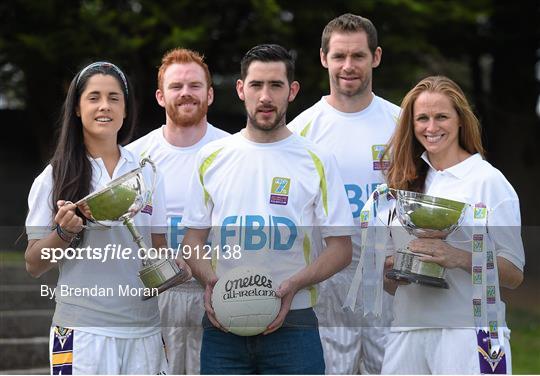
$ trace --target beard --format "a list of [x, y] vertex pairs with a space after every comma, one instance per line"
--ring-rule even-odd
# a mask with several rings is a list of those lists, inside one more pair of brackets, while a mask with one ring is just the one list
[[[187, 97], [178, 102], [170, 102], [166, 103], [166, 112], [169, 117], [176, 126], [183, 127], [190, 127], [196, 125], [206, 116], [208, 109], [208, 100], [199, 101], [195, 98], [191, 97]], [[192, 103], [195, 102], [197, 106], [194, 112], [189, 113], [185, 113], [178, 106], [184, 103]]]
[[285, 118], [287, 106], [280, 113], [276, 107], [274, 107], [275, 113], [276, 113], [274, 121], [262, 123], [258, 121], [256, 117], [256, 113], [251, 113], [246, 109], [248, 120], [249, 122], [255, 129], [266, 132], [270, 132], [280, 127], [285, 125]]
[[361, 78], [359, 85], [355, 88], [347, 88], [343, 87], [340, 83], [339, 77], [333, 77], [332, 80], [337, 92], [342, 95], [348, 97], [352, 97], [359, 96], [364, 93], [368, 88], [371, 81], [370, 77]]

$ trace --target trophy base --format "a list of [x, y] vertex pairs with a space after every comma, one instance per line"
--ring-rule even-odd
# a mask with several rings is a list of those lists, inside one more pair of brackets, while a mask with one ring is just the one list
[[448, 283], [442, 278], [432, 277], [414, 273], [406, 272], [394, 269], [392, 269], [385, 274], [387, 278], [396, 280], [401, 281], [405, 281], [425, 285], [433, 287], [449, 289]]
[[[145, 267], [139, 271], [139, 276], [145, 287], [150, 288], [157, 288], [158, 294], [177, 284], [184, 274], [183, 270], [179, 268], [175, 261], [171, 259], [161, 259]], [[157, 295], [143, 296], [143, 300], [149, 299]]]
[[167, 281], [166, 281], [161, 285], [157, 287], [158, 289], [157, 294], [149, 296], [142, 296], [142, 301], [147, 300], [159, 295], [160, 294], [164, 292], [170, 288], [176, 286], [183, 277], [184, 273], [183, 274], [183, 270], [180, 269], [180, 273], [174, 276]]

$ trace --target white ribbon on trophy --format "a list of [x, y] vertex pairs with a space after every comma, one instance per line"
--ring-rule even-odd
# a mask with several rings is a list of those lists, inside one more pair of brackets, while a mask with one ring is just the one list
[[360, 257], [352, 282], [342, 307], [355, 312], [358, 295], [362, 286], [364, 316], [371, 313], [377, 317], [381, 315], [382, 309], [383, 283], [382, 277], [384, 266], [386, 245], [389, 238], [389, 233], [386, 223], [378, 218], [381, 213], [386, 213], [391, 206], [389, 191], [386, 184], [380, 184], [370, 196], [361, 211], [360, 217], [361, 237], [361, 244]]

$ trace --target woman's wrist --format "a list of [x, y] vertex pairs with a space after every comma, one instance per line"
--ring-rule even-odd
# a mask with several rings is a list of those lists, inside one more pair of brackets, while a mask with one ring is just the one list
[[459, 268], [469, 273], [471, 273], [472, 263], [472, 255], [471, 253], [461, 249], [453, 247], [456, 252], [458, 256], [457, 268]]
[[79, 233], [74, 233], [68, 230], [57, 224], [55, 227], [56, 232], [59, 238], [65, 242], [70, 244], [79, 237]]

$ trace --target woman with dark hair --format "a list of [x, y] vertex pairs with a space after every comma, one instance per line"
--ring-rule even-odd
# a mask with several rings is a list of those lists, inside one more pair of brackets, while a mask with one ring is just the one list
[[[125, 75], [116, 65], [108, 62], [95, 62], [82, 69], [72, 80], [63, 107], [59, 140], [52, 161], [34, 181], [29, 196], [29, 212], [26, 222], [28, 244], [25, 256], [27, 271], [36, 278], [58, 265], [59, 279], [56, 289], [51, 289], [49, 298], [56, 297], [56, 306], [50, 335], [51, 372], [67, 374], [156, 374], [166, 370], [166, 362], [161, 337], [157, 299], [142, 300], [142, 296], [147, 293], [137, 275], [142, 264], [129, 231], [122, 225], [114, 225], [107, 229], [86, 221], [73, 203], [104, 186], [112, 180], [138, 167], [138, 158], [119, 145], [129, 141], [135, 125], [136, 111], [133, 92]], [[153, 210], [144, 210], [134, 217], [135, 224], [147, 242], [155, 248], [166, 247], [165, 233], [166, 229], [163, 188], [159, 183], [150, 202]], [[181, 267], [190, 273], [185, 264], [178, 260]], [[51, 256], [64, 256], [57, 259]]]
[[[523, 280], [524, 252], [520, 232], [519, 200], [513, 188], [500, 171], [484, 160], [480, 126], [464, 94], [457, 84], [443, 76], [431, 76], [420, 81], [403, 99], [398, 125], [389, 145], [390, 166], [386, 173], [387, 185], [392, 188], [417, 192], [471, 204], [483, 203], [488, 209], [488, 232], [493, 243], [498, 267], [498, 280], [502, 287], [517, 288]], [[484, 339], [478, 340], [473, 309], [473, 290], [471, 271], [474, 264], [471, 241], [474, 223], [471, 215], [465, 216], [460, 227], [445, 240], [428, 238], [413, 238], [394, 218], [392, 230], [393, 249], [408, 248], [421, 256], [420, 261], [436, 263], [446, 268], [445, 279], [449, 285], [448, 290], [417, 284], [406, 284], [385, 278], [385, 290], [394, 294], [394, 318], [382, 370], [384, 374], [404, 373], [409, 374], [465, 374], [485, 372], [477, 348]], [[508, 331], [504, 318], [504, 302], [497, 306], [501, 312], [499, 324], [506, 339], [500, 338], [506, 357], [506, 370], [511, 372], [511, 363]], [[391, 266], [394, 260], [391, 256], [387, 261], [387, 266]], [[494, 359], [490, 365], [498, 367]]]

